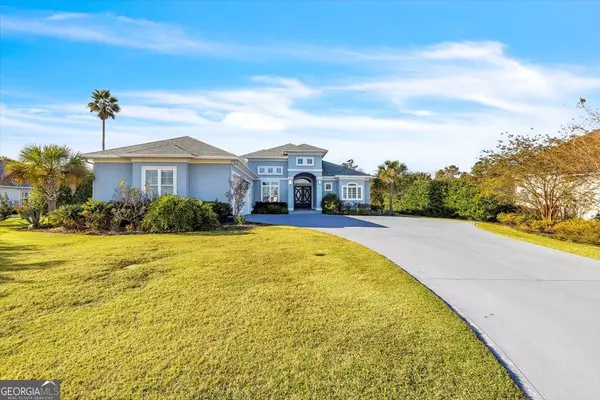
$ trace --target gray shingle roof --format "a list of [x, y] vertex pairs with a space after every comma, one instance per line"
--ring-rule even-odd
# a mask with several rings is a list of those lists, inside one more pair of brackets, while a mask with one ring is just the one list
[[187, 156], [196, 158], [207, 157], [214, 157], [237, 158], [234, 154], [218, 148], [188, 136], [181, 137], [158, 141], [94, 152], [83, 154], [84, 157], [92, 159], [95, 157], [124, 157], [147, 156]]
[[369, 174], [359, 171], [348, 168], [332, 163], [326, 161], [322, 161], [322, 172], [323, 176], [334, 176], [338, 175], [355, 176], [370, 176]]
[[281, 157], [285, 155], [289, 152], [316, 152], [326, 154], [328, 150], [307, 144], [303, 144], [297, 145], [290, 143], [284, 145], [268, 149], [264, 149], [243, 155], [240, 157], [247, 158], [254, 158], [277, 157]]

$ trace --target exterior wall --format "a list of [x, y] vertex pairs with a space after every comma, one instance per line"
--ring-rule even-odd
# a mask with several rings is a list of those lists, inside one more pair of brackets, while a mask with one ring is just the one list
[[[127, 184], [134, 187], [135, 183], [132, 179], [132, 167], [131, 163], [100, 163], [96, 162], [93, 166], [94, 179], [93, 184], [93, 199], [96, 200], [108, 201], [112, 200], [115, 190], [118, 186], [120, 181], [124, 179]], [[139, 180], [137, 184], [135, 187], [139, 187]]]
[[134, 187], [144, 189], [143, 184], [142, 167], [162, 167], [173, 166], [177, 168], [176, 175], [177, 184], [176, 194], [180, 196], [188, 196], [188, 164], [180, 162], [134, 162], [132, 165], [132, 178], [131, 187]]
[[[321, 175], [319, 171], [322, 171], [322, 156], [312, 155], [295, 154], [288, 156], [288, 169], [289, 173], [288, 176], [294, 175], [303, 171], [309, 172], [317, 175], [317, 172], [319, 172], [319, 176]], [[296, 159], [299, 157], [310, 157], [314, 158], [314, 165], [310, 166], [300, 166], [296, 165]]]
[[[272, 160], [266, 160], [262, 161], [260, 159], [256, 160], [248, 160], [248, 168], [254, 173], [262, 177], [268, 177], [272, 178], [277, 177], [288, 177], [288, 164], [287, 160], [282, 160], [278, 161]], [[269, 166], [278, 167], [283, 167], [283, 173], [280, 175], [260, 175], [258, 172], [258, 166], [264, 166], [271, 167]]]
[[11, 205], [21, 205], [21, 193], [28, 193], [32, 190], [29, 188], [24, 188], [9, 186], [0, 186], [0, 196], [4, 197], [6, 195]]
[[229, 190], [229, 181], [232, 167], [228, 164], [189, 164], [189, 185], [188, 196], [197, 198], [206, 201], [213, 201], [216, 199], [227, 203], [228, 201], [225, 195]]

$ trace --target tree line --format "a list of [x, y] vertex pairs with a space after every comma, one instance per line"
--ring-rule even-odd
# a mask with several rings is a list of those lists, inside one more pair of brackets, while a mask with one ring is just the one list
[[434, 176], [421, 172], [411, 172], [405, 164], [398, 161], [388, 160], [378, 167], [371, 188], [371, 202], [376, 207], [385, 207], [389, 213], [402, 213], [441, 217], [455, 217], [479, 220], [495, 220], [499, 212], [517, 211], [548, 221], [580, 218], [588, 209], [600, 213], [600, 111], [591, 108], [583, 97], [577, 104], [582, 116], [570, 124], [560, 128], [558, 135], [538, 134], [503, 134], [496, 147], [484, 151], [470, 171], [461, 171], [453, 164], [438, 171]]

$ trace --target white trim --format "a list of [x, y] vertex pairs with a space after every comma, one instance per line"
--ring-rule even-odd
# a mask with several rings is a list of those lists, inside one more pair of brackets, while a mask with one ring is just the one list
[[[333, 191], [333, 182], [325, 182], [324, 185], [324, 191]], [[328, 186], [329, 184], [329, 188], [327, 188]]]
[[149, 170], [153, 171], [154, 170], [158, 171], [158, 179], [157, 183], [158, 189], [158, 195], [161, 195], [161, 186], [162, 188], [161, 179], [161, 171], [165, 170], [166, 171], [168, 170], [173, 171], [173, 194], [177, 195], [177, 166], [141, 166], [141, 184], [140, 188], [144, 193], [146, 190], [146, 181], [145, 179], [146, 171]]
[[302, 169], [296, 168], [289, 168], [288, 171], [293, 172], [320, 172], [323, 170], [321, 169], [316, 169], [300, 168]]
[[[295, 165], [298, 166], [305, 166], [314, 167], [315, 163], [315, 157], [307, 157], [303, 156], [301, 157], [297, 156]], [[303, 160], [303, 163], [301, 164], [297, 161], [302, 160]], [[309, 160], [311, 160], [311, 162], [309, 163], [305, 162]]]
[[[259, 166], [258, 165], [257, 170], [258, 175], [283, 175], [283, 166]], [[272, 172], [268, 172], [269, 169], [272, 169]]]
[[[362, 201], [364, 198], [364, 186], [355, 182], [349, 182], [343, 185], [342, 184], [341, 197], [342, 201]], [[356, 187], [358, 197], [354, 198], [349, 198], [348, 195], [348, 188], [351, 187]], [[346, 189], [346, 195], [344, 195], [344, 189]]]

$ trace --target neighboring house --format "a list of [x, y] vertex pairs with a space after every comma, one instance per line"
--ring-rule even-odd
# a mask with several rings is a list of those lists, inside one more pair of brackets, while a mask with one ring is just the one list
[[32, 189], [29, 184], [18, 184], [8, 179], [4, 174], [4, 161], [0, 159], [0, 196], [6, 195], [12, 205], [21, 205], [29, 199], [29, 195]]
[[289, 209], [309, 209], [320, 210], [321, 197], [328, 192], [335, 192], [343, 201], [351, 203], [369, 203], [369, 183], [370, 175], [321, 160], [328, 150], [304, 144], [298, 146], [291, 144], [255, 152], [240, 157], [190, 137], [189, 136], [84, 154], [93, 165], [94, 172], [93, 197], [99, 200], [111, 200], [120, 181], [124, 180], [128, 185], [159, 194], [173, 194], [198, 198], [205, 201], [227, 201], [225, 194], [229, 189], [229, 180], [237, 178], [246, 180], [250, 186], [242, 213], [249, 214], [255, 202], [260, 201], [274, 202], [281, 201], [287, 202]]

